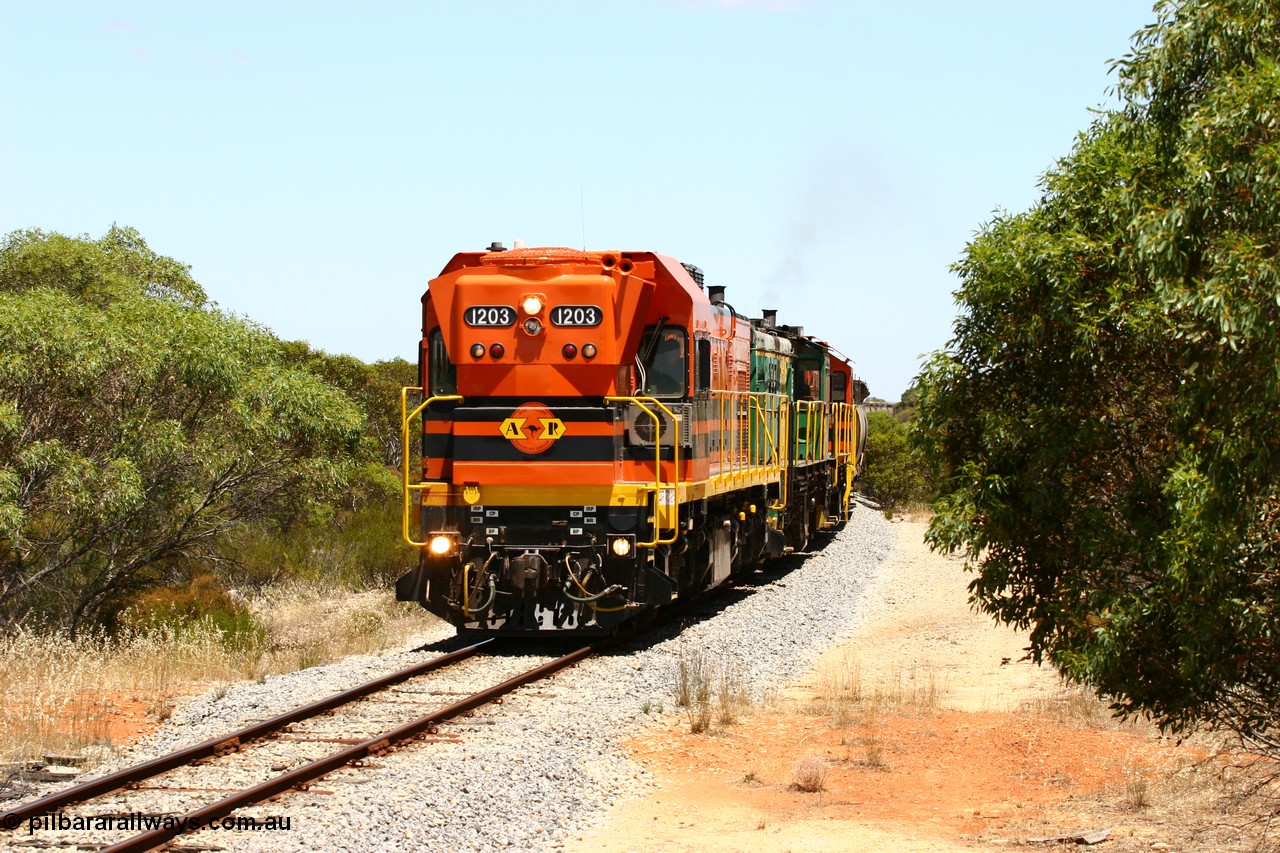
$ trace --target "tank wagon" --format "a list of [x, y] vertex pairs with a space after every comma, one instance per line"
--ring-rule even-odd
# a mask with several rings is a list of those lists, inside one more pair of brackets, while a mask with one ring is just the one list
[[606, 633], [677, 598], [693, 597], [766, 558], [805, 548], [811, 533], [846, 521], [865, 442], [864, 386], [847, 359], [797, 326], [778, 325], [775, 310], [750, 320], [725, 303], [723, 287], [705, 287], [701, 270], [656, 253], [538, 248], [503, 249], [496, 243], [488, 251], [457, 254], [429, 285], [423, 299], [419, 386], [402, 390], [404, 538], [421, 552], [420, 564], [396, 583], [397, 599], [413, 601], [461, 628], [497, 633], [550, 632]]

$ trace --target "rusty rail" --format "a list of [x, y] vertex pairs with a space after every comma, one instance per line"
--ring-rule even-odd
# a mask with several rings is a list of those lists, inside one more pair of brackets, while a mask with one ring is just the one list
[[387, 675], [257, 724], [239, 730], [107, 775], [87, 781], [35, 801], [6, 810], [0, 820], [4, 827], [16, 826], [31, 817], [53, 812], [65, 806], [85, 801], [205, 758], [238, 750], [241, 745], [273, 733], [294, 723], [313, 717], [354, 701], [388, 687], [472, 656], [495, 639], [490, 638], [477, 643]]
[[597, 651], [598, 645], [589, 645], [542, 665], [414, 721], [294, 770], [263, 783], [190, 812], [176, 819], [172, 828], [155, 830], [138, 835], [102, 849], [99, 853], [139, 853], [159, 847], [186, 831], [186, 827], [197, 828], [229, 815], [240, 808], [260, 802], [313, 780], [353, 762], [388, 751], [397, 744], [428, 732], [440, 723], [480, 707], [517, 688], [531, 683], [585, 659]]

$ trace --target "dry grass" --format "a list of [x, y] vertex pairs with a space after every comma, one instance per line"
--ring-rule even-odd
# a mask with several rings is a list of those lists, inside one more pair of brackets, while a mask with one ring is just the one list
[[822, 664], [818, 670], [812, 711], [818, 714], [833, 716], [833, 725], [842, 728], [847, 727], [851, 722], [851, 713], [863, 700], [861, 669], [858, 659], [846, 651], [838, 661], [829, 661]]
[[[1069, 810], [1071, 826], [1115, 827], [1117, 832], [1107, 843], [1116, 853], [1145, 853], [1152, 849], [1174, 849], [1197, 853], [1273, 853], [1280, 848], [1280, 780], [1265, 773], [1277, 770], [1270, 762], [1233, 751], [1203, 735], [1194, 735], [1189, 740], [1206, 750], [1201, 757], [1153, 767], [1124, 756], [1122, 779], [1112, 786], [1072, 798], [1059, 808]], [[1047, 834], [1043, 818], [1017, 817], [1001, 829], [1001, 833], [1027, 837]], [[1104, 725], [1112, 727], [1109, 716], [1105, 716]]]
[[721, 666], [718, 674], [716, 695], [717, 713], [717, 722], [724, 728], [737, 722], [741, 716], [751, 708], [751, 696], [746, 684], [740, 665], [732, 661], [726, 661]]
[[1022, 706], [1023, 711], [1046, 717], [1063, 725], [1104, 729], [1140, 725], [1140, 720], [1122, 721], [1113, 714], [1107, 701], [1100, 699], [1090, 689], [1077, 685], [1063, 687], [1054, 693], [1040, 696]]
[[675, 705], [684, 709], [688, 718], [691, 733], [711, 732], [713, 720], [723, 729], [736, 723], [752, 706], [752, 699], [739, 663], [731, 660], [716, 663], [710, 660], [701, 649], [691, 648], [682, 644], [677, 657], [674, 690]]
[[415, 605], [396, 603], [389, 591], [337, 594], [316, 586], [291, 586], [267, 591], [250, 602], [250, 608], [266, 631], [268, 640], [260, 672], [251, 673], [249, 677], [303, 669], [351, 655], [375, 651], [402, 644], [439, 621]]
[[702, 650], [688, 647], [682, 643], [678, 653], [675, 680], [675, 704], [686, 709], [709, 701], [711, 688], [710, 667]]
[[824, 662], [817, 672], [810, 712], [820, 716], [830, 716], [832, 727], [844, 729], [859, 723], [866, 725], [880, 712], [912, 708], [923, 712], [940, 708], [942, 693], [932, 668], [914, 669], [909, 672], [898, 671], [872, 685], [865, 684], [857, 656], [846, 651], [838, 660]]
[[798, 760], [793, 768], [793, 774], [792, 788], [799, 791], [810, 793], [816, 793], [825, 790], [829, 767], [826, 761], [819, 756], [811, 755]]
[[228, 638], [207, 620], [175, 628], [171, 625], [124, 629], [113, 635], [98, 633], [70, 640], [62, 636], [23, 632], [0, 637], [0, 660], [4, 660], [6, 689], [0, 704], [0, 761], [24, 761], [50, 754], [99, 756], [110, 744], [109, 720], [121, 704], [137, 704], [155, 720], [167, 719], [180, 697], [211, 688], [220, 696], [232, 682], [256, 679], [403, 643], [426, 628], [435, 619], [417, 609], [396, 604], [389, 593], [342, 594], [296, 587], [274, 590], [248, 603], [265, 629], [263, 636]]

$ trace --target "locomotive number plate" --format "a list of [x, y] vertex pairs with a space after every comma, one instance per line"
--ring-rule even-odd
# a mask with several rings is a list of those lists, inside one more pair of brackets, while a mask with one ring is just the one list
[[464, 321], [468, 326], [477, 327], [509, 327], [514, 325], [516, 317], [514, 308], [507, 306], [491, 306], [478, 305], [468, 307], [465, 311], [463, 317]]
[[565, 327], [594, 327], [600, 325], [603, 317], [602, 311], [598, 306], [588, 305], [559, 305], [551, 309], [550, 320], [553, 325]]

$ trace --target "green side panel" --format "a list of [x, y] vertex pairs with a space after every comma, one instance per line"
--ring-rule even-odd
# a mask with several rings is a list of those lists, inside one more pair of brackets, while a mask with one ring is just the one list
[[[763, 464], [770, 458], [772, 447], [770, 435], [776, 436], [780, 431], [779, 417], [767, 409], [754, 404], [745, 414], [749, 418], [748, 443], [751, 464]], [[750, 390], [754, 394], [780, 394], [787, 372], [787, 363], [776, 353], [753, 349]]]
[[[819, 435], [810, 436], [813, 418], [809, 416], [801, 401], [815, 401], [830, 402], [829, 380], [826, 353], [820, 348], [807, 341], [795, 341], [796, 348], [794, 367], [795, 374], [793, 398], [797, 403], [793, 411], [791, 429], [791, 452], [793, 460], [807, 458], [810, 440], [822, 441], [826, 437]], [[807, 372], [812, 372], [811, 383], [806, 377]]]
[[[781, 409], [775, 398], [765, 398], [763, 405], [752, 406], [746, 413], [749, 423], [747, 432], [751, 464], [766, 464], [775, 457], [774, 443], [778, 441], [783, 429]], [[762, 338], [756, 337], [751, 354], [751, 374], [750, 389], [753, 394], [784, 394], [790, 397], [793, 380], [793, 373], [790, 356], [766, 350], [760, 345]]]

